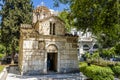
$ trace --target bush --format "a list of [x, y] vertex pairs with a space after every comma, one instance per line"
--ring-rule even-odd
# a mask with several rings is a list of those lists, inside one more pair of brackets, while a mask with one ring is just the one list
[[87, 63], [85, 62], [80, 62], [79, 68], [80, 66], [80, 71], [83, 72], [87, 66]]
[[118, 43], [115, 47], [115, 53], [118, 55], [120, 55], [120, 43]]
[[116, 65], [117, 62], [108, 61], [101, 58], [97, 58], [99, 59], [94, 59], [90, 61], [91, 63], [92, 64], [103, 67], [109, 67], [107, 66], [111, 67], [115, 65]]
[[6, 55], [4, 54], [0, 54], [0, 60]]
[[116, 62], [115, 66], [116, 64], [116, 66], [120, 66], [120, 62]]
[[5, 66], [4, 65], [0, 65], [0, 73], [4, 68]]
[[114, 78], [113, 74], [114, 74], [112, 70], [108, 67], [102, 67], [93, 65], [91, 66], [83, 66], [79, 67], [82, 69], [80, 69], [82, 73], [83, 71], [83, 74], [90, 78], [94, 80], [114, 80]]
[[120, 78], [120, 66], [114, 66], [112, 69], [115, 75], [116, 76]]
[[109, 49], [104, 49], [101, 55], [102, 55], [103, 58], [105, 58], [109, 59], [115, 56], [115, 48], [113, 47]]

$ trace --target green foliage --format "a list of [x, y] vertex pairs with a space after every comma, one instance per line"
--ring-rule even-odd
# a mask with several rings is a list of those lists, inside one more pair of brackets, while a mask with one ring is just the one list
[[118, 62], [114, 65], [116, 66], [120, 66], [120, 62]]
[[92, 58], [91, 57], [90, 53], [86, 52], [84, 55], [84, 57], [86, 57], [88, 59]]
[[87, 66], [87, 63], [85, 62], [80, 62], [79, 67], [83, 67]]
[[0, 65], [0, 73], [4, 68], [5, 66], [4, 65]]
[[0, 54], [0, 60], [6, 55], [4, 54]]
[[99, 58], [100, 56], [99, 57], [99, 52], [94, 52], [92, 55], [93, 58]]
[[71, 21], [71, 19], [70, 12], [66, 11], [64, 11], [60, 13], [59, 16], [65, 23], [65, 28], [66, 28], [69, 33], [70, 31], [73, 26], [73, 21]]
[[[110, 68], [108, 67], [103, 67], [92, 65], [93, 66], [88, 66], [84, 65], [86, 66], [81, 66], [80, 69], [81, 72], [83, 72], [83, 74], [90, 78], [92, 78], [94, 80], [114, 80], [114, 78], [113, 74], [114, 74]], [[85, 63], [84, 62], [84, 64], [85, 64]], [[108, 74], [109, 74], [109, 75], [108, 76]]]
[[112, 48], [103, 50], [102, 55], [102, 57], [106, 58], [110, 58], [115, 56], [116, 55], [115, 52], [115, 48], [114, 47]]
[[97, 63], [100, 57], [98, 52], [97, 51], [91, 54], [89, 53], [88, 52], [83, 55], [83, 56], [87, 62], [92, 63], [94, 63], [94, 60], [96, 62], [97, 60]]
[[115, 75], [120, 78], [120, 66], [114, 66], [112, 69]]
[[31, 15], [32, 9], [32, 5], [31, 0], [16, 0], [18, 1], [12, 0], [3, 0], [3, 4], [4, 3], [2, 7], [2, 10], [0, 12], [0, 16], [2, 17], [1, 24], [1, 28], [2, 26], [1, 31], [1, 42], [6, 48], [6, 53], [8, 50], [9, 52], [11, 48], [12, 52], [13, 52], [17, 49], [16, 48], [18, 45], [19, 38], [20, 34], [19, 30], [20, 28], [20, 24], [25, 23], [31, 23], [32, 21], [32, 13]]
[[109, 61], [105, 60], [104, 60], [101, 58], [98, 63], [93, 63], [99, 66], [105, 67], [109, 66], [110, 67], [115, 65], [117, 63]]
[[104, 67], [111, 66], [109, 67], [116, 65], [118, 62], [117, 63], [105, 60], [100, 57], [98, 52], [93, 53], [91, 56], [90, 53], [87, 53], [84, 55], [86, 58], [87, 63], [89, 63], [100, 66]]
[[[110, 46], [110, 47], [116, 44], [120, 40], [120, 36], [119, 31], [120, 33], [120, 29], [119, 25], [120, 26], [119, 22], [120, 20], [119, 15], [120, 17], [120, 0], [54, 0], [56, 4], [61, 3], [69, 5], [69, 10], [71, 14], [71, 15], [73, 18], [73, 20], [71, 18], [72, 22], [74, 20], [74, 25], [79, 29], [84, 31], [88, 30], [86, 31], [90, 31], [96, 36], [97, 36], [98, 43], [102, 46], [104, 45], [105, 46]], [[104, 34], [106, 36], [102, 37], [100, 36]]]
[[120, 43], [115, 46], [115, 51], [117, 55], [120, 55]]
[[4, 54], [5, 48], [5, 46], [1, 44], [0, 45], [0, 53]]
[[86, 62], [80, 62], [79, 68], [80, 66], [80, 72], [83, 72], [87, 66], [88, 66]]

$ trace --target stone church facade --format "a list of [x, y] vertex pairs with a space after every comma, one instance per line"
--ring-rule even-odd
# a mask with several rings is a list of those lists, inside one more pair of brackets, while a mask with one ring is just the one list
[[48, 71], [54, 71], [58, 73], [79, 71], [78, 70], [78, 59], [77, 52], [78, 54], [77, 46], [77, 42], [78, 36], [67, 35], [65, 31], [65, 23], [59, 18], [50, 12], [50, 10], [44, 6], [39, 6], [41, 7], [37, 7], [33, 12], [33, 22], [30, 26], [30, 24], [21, 24], [20, 31], [20, 44], [19, 59], [19, 63], [18, 63], [20, 70], [21, 74], [45, 74], [50, 72]]

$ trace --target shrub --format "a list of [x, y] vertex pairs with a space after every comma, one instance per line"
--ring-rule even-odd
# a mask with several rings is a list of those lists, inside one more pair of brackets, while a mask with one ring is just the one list
[[116, 66], [120, 66], [120, 62], [116, 62], [115, 66], [116, 64]]
[[102, 55], [103, 59], [104, 58], [110, 59], [110, 58], [115, 56], [115, 48], [113, 47], [109, 49], [104, 49], [101, 55]]
[[120, 66], [114, 66], [112, 69], [115, 75], [116, 76], [120, 78]]
[[84, 72], [85, 68], [87, 67], [87, 63], [85, 62], [80, 62], [80, 66], [79, 64], [80, 70], [82, 72]]
[[0, 59], [2, 59], [5, 55], [6, 54], [1, 54], [0, 52]]
[[80, 67], [87, 66], [87, 63], [85, 62], [80, 62], [79, 68]]
[[0, 65], [0, 73], [4, 68], [5, 66], [4, 65]]
[[118, 43], [115, 47], [115, 53], [118, 55], [120, 55], [120, 43]]
[[[106, 67], [108, 68], [104, 67], [103, 67], [92, 65], [93, 66], [81, 67], [85, 69], [81, 71], [84, 73], [83, 74], [90, 78], [92, 78], [94, 80], [114, 80], [113, 72], [110, 68]], [[108, 74], [109, 74], [109, 75], [108, 76]]]

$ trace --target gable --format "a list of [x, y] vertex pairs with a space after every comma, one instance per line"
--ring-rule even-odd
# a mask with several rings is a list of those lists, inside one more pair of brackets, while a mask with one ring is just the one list
[[[52, 35], [50, 34], [55, 35], [53, 34], [60, 35], [64, 35], [65, 33], [65, 25], [64, 21], [62, 21], [59, 17], [55, 16], [53, 16], [37, 21], [35, 25], [34, 26], [35, 30], [36, 30], [40, 33], [38, 34], [45, 35]], [[50, 28], [51, 26], [52, 28], [53, 29]], [[51, 25], [52, 23], [52, 27]], [[54, 26], [54, 30], [53, 28]], [[51, 31], [52, 29], [52, 33]]]
[[40, 21], [40, 22], [49, 21], [56, 21], [64, 25], [65, 25], [65, 22], [63, 20], [56, 16], [52, 16], [45, 18], [41, 20]]

